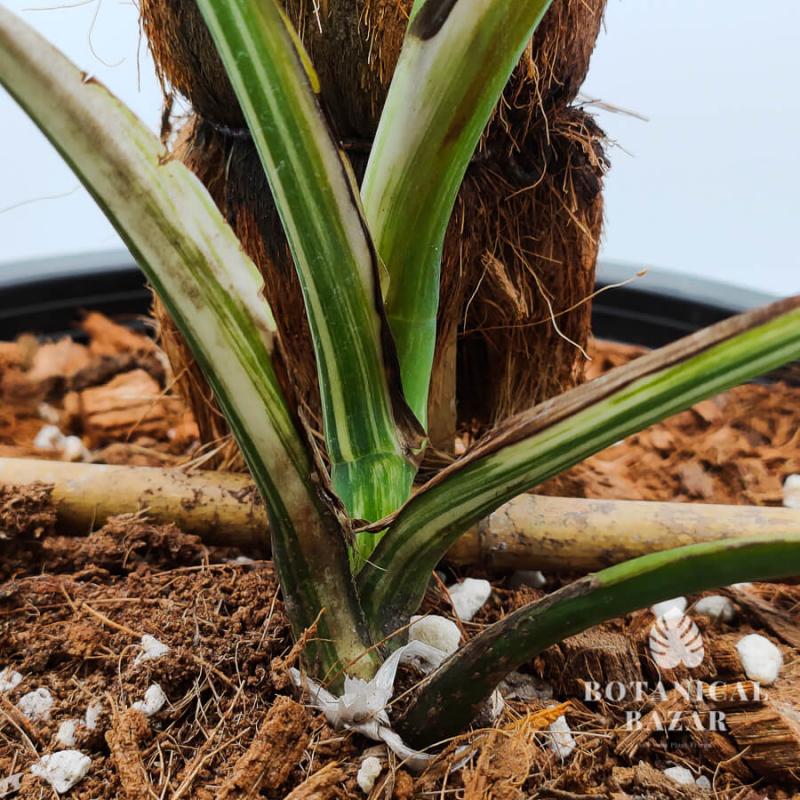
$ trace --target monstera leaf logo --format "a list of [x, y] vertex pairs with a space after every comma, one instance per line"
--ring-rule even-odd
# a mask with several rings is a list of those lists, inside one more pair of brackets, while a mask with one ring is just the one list
[[702, 663], [704, 656], [704, 647], [701, 634], [697, 626], [691, 618], [680, 612], [657, 617], [651, 628], [649, 636], [649, 646], [656, 664], [663, 669], [672, 669], [682, 664], [689, 668], [695, 668]]

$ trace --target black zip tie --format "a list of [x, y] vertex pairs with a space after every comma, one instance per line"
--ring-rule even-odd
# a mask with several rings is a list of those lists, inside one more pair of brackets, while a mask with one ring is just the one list
[[[201, 115], [202, 122], [221, 135], [225, 137], [243, 140], [252, 140], [252, 134], [248, 128], [236, 128], [216, 122]], [[352, 138], [339, 141], [339, 147], [346, 152], [356, 152], [368, 154], [371, 150], [373, 142], [369, 140]], [[477, 150], [470, 160], [470, 164], [480, 164], [494, 161], [494, 154]], [[518, 165], [513, 165], [519, 169]]]

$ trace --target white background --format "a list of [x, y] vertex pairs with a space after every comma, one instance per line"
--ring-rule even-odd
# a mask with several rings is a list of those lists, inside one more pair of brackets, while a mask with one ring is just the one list
[[[746, 0], [609, 0], [606, 21], [583, 93], [645, 116], [646, 122], [628, 115], [597, 111], [600, 122], [617, 144], [610, 151], [613, 166], [606, 183], [607, 219], [603, 257], [629, 262], [632, 268], [655, 266], [724, 280], [781, 295], [800, 291], [800, 251], [794, 238], [798, 223], [800, 96], [795, 82], [800, 71], [800, 51], [796, 38], [800, 25], [800, 4], [795, 0], [756, 3]], [[31, 257], [107, 249], [117, 245], [117, 239], [55, 152], [0, 89], [0, 263]], [[115, 0], [58, 8], [53, 0], [0, 0], [33, 24], [83, 67], [104, 82], [153, 127], [159, 122], [160, 94], [144, 44], [140, 40], [135, 6]]]

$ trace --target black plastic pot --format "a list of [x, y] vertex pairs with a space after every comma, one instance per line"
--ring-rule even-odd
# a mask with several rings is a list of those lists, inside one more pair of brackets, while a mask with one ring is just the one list
[[[593, 304], [593, 331], [598, 337], [651, 347], [661, 346], [732, 315], [774, 301], [776, 296], [738, 288], [724, 283], [661, 270], [648, 270], [646, 276], [622, 287], [612, 288], [596, 297]], [[635, 268], [629, 264], [603, 262], [598, 267], [598, 288], [628, 281], [635, 273]]]
[[6, 264], [0, 267], [0, 340], [9, 340], [23, 332], [32, 332], [52, 338], [76, 334], [76, 325], [83, 311], [96, 310], [117, 318], [130, 316], [131, 320], [148, 312], [151, 297], [141, 272], [126, 250], [106, 252]]
[[[98, 310], [115, 317], [145, 315], [149, 309], [150, 295], [142, 275], [126, 250], [7, 264], [0, 269], [0, 340], [10, 339], [23, 332], [34, 332], [50, 337], [72, 334], [83, 310]], [[628, 286], [612, 289], [599, 295], [593, 302], [594, 333], [600, 337], [653, 347], [662, 345], [738, 312], [771, 301], [771, 296], [680, 274], [651, 270], [645, 277]], [[629, 265], [602, 263], [598, 271], [598, 287], [628, 280], [637, 270]]]

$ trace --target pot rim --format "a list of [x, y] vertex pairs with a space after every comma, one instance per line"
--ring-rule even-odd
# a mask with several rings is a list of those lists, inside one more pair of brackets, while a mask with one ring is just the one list
[[[124, 247], [90, 252], [0, 263], [0, 339], [10, 339], [21, 333], [32, 331], [50, 338], [67, 334], [75, 335], [75, 325], [82, 311], [96, 310], [119, 317], [140, 317], [148, 314], [150, 294], [143, 276], [129, 252]], [[593, 331], [598, 337], [651, 347], [659, 346], [739, 312], [775, 300], [773, 295], [684, 273], [655, 268], [648, 270], [645, 278], [601, 293], [593, 299]], [[600, 260], [597, 269], [597, 289], [631, 280], [640, 268], [637, 264]]]

